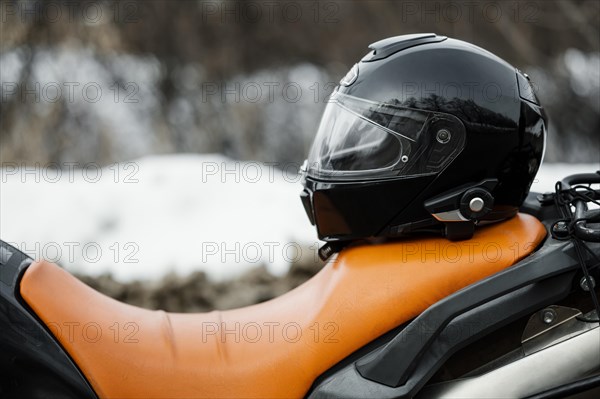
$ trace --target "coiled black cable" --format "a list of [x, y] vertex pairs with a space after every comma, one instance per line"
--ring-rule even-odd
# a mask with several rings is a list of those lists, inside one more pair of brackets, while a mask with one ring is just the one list
[[[600, 230], [595, 230], [587, 227], [587, 222], [594, 222], [598, 216], [596, 211], [588, 212], [586, 202], [590, 202], [600, 205], [600, 202], [595, 199], [600, 196], [598, 192], [590, 187], [579, 185], [571, 187], [567, 184], [567, 188], [563, 188], [563, 182], [557, 182], [555, 186], [555, 194], [554, 196], [555, 204], [559, 211], [562, 219], [556, 222], [552, 227], [551, 231], [554, 238], [559, 239], [570, 239], [573, 243], [574, 248], [592, 299], [598, 319], [596, 321], [600, 324], [600, 305], [589, 270], [598, 267], [600, 263], [598, 258], [585, 242], [587, 240], [596, 242], [598, 237], [600, 237]], [[597, 263], [589, 269], [586, 262], [583, 251], [585, 249]], [[564, 235], [557, 235], [555, 226], [559, 223], [565, 223], [567, 227]], [[574, 214], [571, 208], [572, 204], [576, 210]]]

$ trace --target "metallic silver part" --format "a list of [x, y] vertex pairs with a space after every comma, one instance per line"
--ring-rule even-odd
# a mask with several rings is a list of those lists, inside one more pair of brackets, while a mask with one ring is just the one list
[[528, 340], [522, 344], [522, 352], [527, 356], [574, 337], [597, 326], [597, 323], [591, 323], [581, 319], [583, 315], [580, 314], [563, 322], [559, 323], [557, 321], [543, 333], [533, 338]]
[[456, 209], [458, 210], [446, 211], [447, 212], [433, 213], [435, 214], [431, 215], [439, 221], [444, 222], [451, 222], [468, 221], [468, 219], [463, 216], [460, 211], [461, 210]]
[[408, 157], [407, 155], [403, 155], [401, 158], [401, 161], [405, 163], [407, 162], [409, 158]]
[[[584, 291], [589, 292], [590, 290], [587, 279], [585, 276], [583, 276], [580, 281], [580, 286]], [[590, 281], [593, 289], [594, 288], [596, 287], [596, 283], [595, 280], [593, 276], [589, 276]]]
[[577, 309], [553, 305], [531, 316], [524, 330], [521, 341], [524, 344], [534, 339], [539, 337], [553, 329], [581, 315], [581, 312]]
[[356, 80], [358, 76], [359, 72], [359, 69], [358, 64], [354, 64], [353, 66], [348, 72], [340, 81], [340, 85], [345, 86], [349, 86], [353, 84]]
[[0, 247], [0, 265], [8, 263], [13, 254], [9, 249], [4, 247]]
[[482, 198], [478, 197], [474, 197], [469, 203], [469, 209], [474, 212], [480, 212], [483, 208], [485, 203], [484, 202]]
[[596, 323], [584, 323], [594, 326], [581, 334], [520, 359], [482, 375], [435, 384], [427, 387], [420, 392], [417, 398], [509, 398], [526, 397], [576, 380], [597, 370], [600, 365], [600, 329]]
[[542, 314], [542, 317], [544, 324], [550, 324], [554, 322], [557, 316], [555, 311], [551, 309], [545, 309]]
[[436, 138], [439, 143], [444, 144], [448, 143], [450, 141], [451, 135], [450, 131], [449, 131], [446, 129], [440, 129], [437, 133]]
[[598, 323], [599, 318], [597, 313], [595, 309], [594, 311], [589, 312], [582, 316], [577, 319], [580, 320], [583, 322], [592, 323]]
[[309, 160], [305, 159], [299, 170], [300, 180], [301, 184], [305, 185], [306, 181], [308, 166], [308, 161]]
[[301, 173], [303, 173], [307, 172], [308, 168], [308, 159], [305, 159], [299, 170], [300, 170]]

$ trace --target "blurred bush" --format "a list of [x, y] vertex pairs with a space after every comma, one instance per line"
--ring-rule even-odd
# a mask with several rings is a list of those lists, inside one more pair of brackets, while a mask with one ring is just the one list
[[204, 312], [216, 309], [221, 310], [232, 309], [263, 302], [281, 295], [308, 280], [322, 268], [323, 263], [314, 261], [310, 256], [292, 264], [287, 274], [280, 277], [271, 275], [263, 265], [230, 280], [219, 282], [210, 281], [203, 271], [198, 271], [184, 277], [172, 274], [160, 280], [154, 281], [137, 281], [126, 283], [116, 281], [111, 275], [107, 274], [97, 277], [82, 275], [76, 276], [82, 281], [96, 290], [117, 300], [137, 306], [149, 309], [160, 309], [172, 312]]
[[191, 152], [217, 152], [239, 159], [255, 159], [270, 162], [299, 162], [306, 156], [326, 96], [346, 70], [367, 51], [367, 44], [385, 37], [415, 32], [432, 31], [475, 43], [503, 57], [531, 75], [551, 119], [547, 161], [599, 161], [600, 99], [600, 3], [594, 0], [530, 1], [451, 1], [215, 1], [4, 1], [0, 2], [1, 19], [0, 64], [1, 83], [0, 156], [3, 162], [96, 162], [104, 164], [154, 153]]

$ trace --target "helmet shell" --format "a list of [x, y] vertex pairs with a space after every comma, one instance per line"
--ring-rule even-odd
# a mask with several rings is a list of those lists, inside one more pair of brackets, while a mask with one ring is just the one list
[[378, 103], [397, 104], [410, 108], [453, 115], [460, 119], [466, 130], [466, 141], [461, 153], [436, 175], [400, 176], [394, 179], [359, 179], [338, 181], [307, 175], [302, 199], [310, 219], [317, 227], [319, 238], [327, 241], [348, 240], [370, 237], [393, 236], [397, 226], [428, 221], [435, 223], [423, 205], [429, 198], [470, 183], [474, 184], [488, 178], [497, 179], [498, 183], [493, 190], [494, 208], [515, 213], [525, 198], [541, 163], [545, 147], [546, 117], [533, 91], [528, 77], [494, 54], [466, 42], [432, 34], [402, 36], [383, 40], [370, 46], [372, 50], [346, 76], [337, 90], [342, 93]]

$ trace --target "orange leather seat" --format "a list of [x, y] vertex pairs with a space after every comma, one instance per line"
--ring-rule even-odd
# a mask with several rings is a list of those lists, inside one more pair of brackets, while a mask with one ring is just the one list
[[477, 229], [472, 240], [457, 242], [436, 238], [354, 247], [346, 249], [309, 281], [286, 294], [270, 301], [241, 309], [201, 314], [172, 314], [142, 309], [117, 302], [91, 289], [54, 264], [39, 261], [30, 266], [22, 279], [20, 291], [23, 298], [53, 333], [77, 364], [101, 398], [296, 398], [305, 395], [315, 378], [342, 359], [384, 333], [416, 316], [437, 301], [470, 284], [510, 266], [534, 250], [547, 234], [543, 225], [533, 217], [521, 214], [505, 222]]

